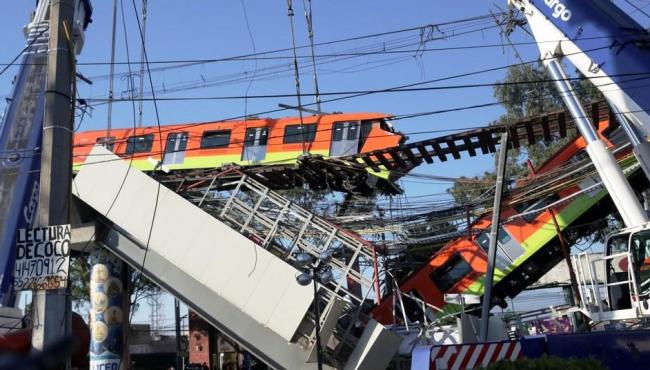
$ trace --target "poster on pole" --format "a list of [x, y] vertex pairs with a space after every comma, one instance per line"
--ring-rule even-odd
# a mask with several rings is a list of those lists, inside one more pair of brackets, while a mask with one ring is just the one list
[[19, 230], [16, 242], [16, 258], [14, 278], [14, 287], [15, 291], [26, 290], [40, 290], [64, 288], [67, 286], [71, 240], [71, 226], [68, 224]]

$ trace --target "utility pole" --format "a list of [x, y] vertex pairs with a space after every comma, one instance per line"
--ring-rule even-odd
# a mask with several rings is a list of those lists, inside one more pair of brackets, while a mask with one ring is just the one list
[[141, 53], [140, 62], [139, 83], [139, 87], [138, 94], [140, 98], [139, 100], [138, 117], [138, 123], [137, 127], [140, 128], [143, 126], [143, 109], [144, 87], [145, 61], [146, 63], [145, 52], [146, 33], [147, 15], [147, 6], [148, 8], [147, 0], [142, 0], [142, 12], [141, 16], [142, 20], [142, 34]]
[[[40, 180], [39, 226], [61, 225], [70, 224], [69, 208], [71, 189], [72, 159], [71, 161], [72, 123], [71, 101], [74, 55], [74, 51], [70, 49], [75, 8], [73, 0], [51, 0], [47, 77], [45, 93], [45, 109], [43, 126], [42, 157]], [[36, 290], [33, 295], [33, 317], [32, 348], [36, 351], [42, 351], [63, 338], [70, 332], [70, 322], [66, 313], [69, 308], [66, 288], [54, 290]]]
[[497, 242], [500, 219], [501, 201], [502, 192], [505, 174], [508, 142], [508, 130], [506, 129], [502, 135], [501, 140], [497, 172], [497, 177], [495, 189], [494, 203], [492, 213], [492, 218], [489, 247], [488, 252], [488, 261], [486, 275], [484, 282], [484, 292], [482, 306], [482, 310], [480, 326], [480, 342], [487, 342], [489, 323], [489, 313], [491, 306], [493, 281], [497, 248]]
[[181, 327], [180, 308], [180, 304], [179, 300], [175, 298], [174, 300], [175, 318], [176, 347], [176, 369], [182, 369], [183, 364], [182, 355], [182, 349], [181, 340], [182, 342], [181, 333]]

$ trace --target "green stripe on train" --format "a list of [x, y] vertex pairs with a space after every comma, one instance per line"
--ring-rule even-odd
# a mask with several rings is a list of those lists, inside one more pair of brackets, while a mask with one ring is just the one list
[[[189, 156], [184, 158], [183, 163], [165, 165], [172, 170], [187, 170], [192, 169], [215, 168], [221, 167], [225, 165], [232, 164], [243, 166], [256, 165], [272, 165], [293, 164], [297, 162], [297, 158], [302, 155], [302, 151], [290, 151], [292, 152], [272, 153], [267, 153], [266, 158], [261, 161], [243, 161], [240, 154], [232, 155], [204, 156]], [[154, 167], [154, 163], [148, 159], [140, 157], [143, 154], [138, 154], [138, 159], [131, 160], [132, 166], [142, 171], [151, 171]], [[375, 172], [369, 168], [365, 169], [372, 175], [387, 180], [391, 174], [384, 166], [380, 166], [380, 172]], [[312, 150], [309, 154], [320, 155], [324, 158], [328, 158], [329, 150]], [[73, 166], [73, 171], [78, 171], [83, 164], [78, 164]], [[124, 161], [131, 161], [127, 156]], [[160, 159], [154, 158], [154, 162]]]

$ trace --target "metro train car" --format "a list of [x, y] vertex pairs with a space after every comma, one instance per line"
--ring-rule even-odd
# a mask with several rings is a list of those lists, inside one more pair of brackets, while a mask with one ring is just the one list
[[[483, 294], [485, 273], [487, 269], [487, 254], [492, 214], [485, 214], [472, 225], [472, 230], [481, 230], [468, 237], [458, 238], [448, 243], [431, 257], [427, 264], [404, 279], [399, 285], [405, 312], [401, 312], [399, 301], [392, 294], [385, 296], [381, 303], [373, 308], [372, 314], [380, 323], [389, 324], [403, 321], [404, 314], [412, 321], [422, 321], [422, 300], [442, 311], [433, 313], [438, 317], [459, 312], [460, 306], [444, 303], [444, 295], [448, 293]], [[501, 218], [503, 222], [498, 231], [497, 255], [495, 266], [493, 304], [505, 305], [505, 296], [513, 297], [535, 281], [562, 259], [559, 240], [552, 214], [549, 210], [535, 211], [596, 184], [600, 179], [596, 176], [583, 178], [576, 184], [531, 203], [522, 202], [502, 209]], [[608, 193], [601, 188], [592, 188], [552, 207], [560, 230], [564, 229], [597, 205]], [[528, 180], [548, 174], [565, 164], [587, 157], [585, 140], [579, 136], [567, 144], [537, 170]], [[614, 144], [606, 136], [613, 132], [610, 128], [609, 120], [600, 120], [598, 132], [610, 148]], [[628, 150], [619, 152], [617, 156], [631, 157]]]
[[[395, 130], [390, 123], [390, 115], [378, 113], [351, 113], [305, 116], [302, 125], [298, 117], [275, 119], [271, 118], [169, 125], [154, 127], [115, 129], [107, 136], [106, 130], [86, 131], [75, 134], [73, 155], [75, 168], [82, 165], [93, 146], [99, 142], [123, 158], [131, 160], [134, 167], [146, 171], [152, 170], [160, 160], [170, 170], [217, 168], [227, 164], [247, 165], [294, 164], [303, 153], [332, 157], [346, 156], [399, 145], [405, 141], [405, 136]], [[388, 176], [388, 170], [373, 174], [382, 177]]]

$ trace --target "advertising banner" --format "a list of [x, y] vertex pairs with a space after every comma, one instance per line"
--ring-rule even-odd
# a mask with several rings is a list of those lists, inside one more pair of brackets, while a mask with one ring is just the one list
[[[0, 199], [0, 303], [4, 306], [13, 306], [15, 302], [14, 284], [12, 279], [15, 270], [16, 242], [18, 230], [33, 227], [38, 209], [40, 166], [41, 157], [40, 152], [42, 137], [44, 105], [44, 94], [46, 75], [47, 59], [46, 49], [38, 46], [47, 43], [48, 35], [46, 31], [24, 54], [11, 97], [11, 102], [6, 109], [0, 125], [0, 150], [3, 154], [0, 164], [0, 188], [2, 192]], [[34, 29], [28, 40], [30, 44], [36, 35]]]
[[71, 228], [70, 224], [19, 230], [16, 242], [16, 249], [14, 277], [14, 287], [15, 291], [26, 290], [58, 289], [67, 287], [71, 238]]

